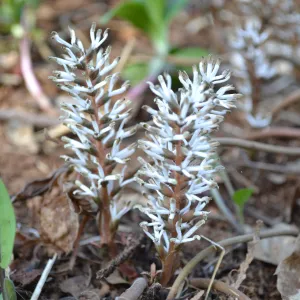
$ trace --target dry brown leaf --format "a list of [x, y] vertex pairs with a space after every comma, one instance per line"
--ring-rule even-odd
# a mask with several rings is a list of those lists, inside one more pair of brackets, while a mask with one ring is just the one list
[[300, 300], [300, 234], [296, 239], [293, 253], [282, 261], [280, 263], [277, 268], [275, 273], [277, 276], [277, 288], [281, 295], [283, 300]]
[[15, 283], [23, 287], [28, 285], [36, 281], [37, 281], [37, 279], [41, 274], [43, 270], [41, 269], [35, 269], [36, 263], [35, 261], [26, 261], [28, 260], [22, 261], [18, 259], [11, 264], [11, 272], [12, 270], [10, 277], [13, 281]]
[[106, 278], [105, 277], [106, 282], [107, 282], [112, 285], [123, 284], [129, 284], [129, 282], [127, 281], [121, 276], [119, 271], [117, 270], [115, 270], [115, 271]]
[[[275, 265], [277, 265], [284, 259], [290, 255], [293, 251], [295, 241], [295, 237], [287, 236], [279, 236], [277, 237], [267, 238], [260, 241], [255, 247], [254, 254], [254, 258], [259, 260], [265, 262]], [[290, 225], [284, 224], [278, 224], [275, 228], [291, 227]]]
[[20, 201], [35, 197], [36, 196], [40, 195], [48, 191], [53, 185], [59, 176], [68, 171], [68, 166], [64, 165], [53, 172], [49, 177], [42, 179], [35, 180], [31, 182], [30, 182], [17, 194], [13, 197], [12, 198], [12, 202], [21, 200]]
[[78, 296], [78, 300], [100, 300], [101, 298], [100, 293], [101, 295], [101, 290], [97, 289], [89, 289], [81, 293], [79, 297]]
[[70, 294], [77, 299], [78, 299], [80, 295], [84, 293], [88, 288], [93, 289], [93, 287], [90, 287], [92, 272], [89, 264], [85, 264], [81, 269], [79, 275], [72, 277], [67, 278], [67, 279], [62, 281], [59, 285], [60, 289], [64, 292]]
[[77, 275], [79, 276], [72, 277], [65, 280], [59, 284], [60, 289], [64, 292], [67, 293], [69, 293], [76, 298], [78, 298], [81, 294], [81, 293], [87, 289], [89, 284], [89, 278], [88, 280], [87, 276], [81, 275]]
[[73, 245], [77, 236], [79, 226], [79, 222], [78, 215], [75, 211], [73, 204], [65, 194], [62, 194], [58, 187], [52, 190], [50, 194], [45, 195], [44, 199], [41, 205], [40, 216], [40, 234], [42, 241], [51, 247], [47, 250], [50, 252], [54, 249], [54, 251], [61, 251], [65, 253], [69, 253], [73, 249]]

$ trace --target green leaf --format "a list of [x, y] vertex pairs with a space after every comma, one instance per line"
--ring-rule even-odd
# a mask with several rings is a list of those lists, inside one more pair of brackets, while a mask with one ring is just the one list
[[244, 206], [249, 199], [253, 193], [253, 189], [249, 188], [244, 188], [246, 189], [242, 189], [236, 190], [232, 197], [233, 200], [237, 206], [237, 208], [240, 220], [243, 225], [244, 222], [244, 216], [243, 214]]
[[136, 27], [142, 30], [148, 34], [151, 32], [153, 24], [148, 12], [143, 1], [139, 1], [135, 0], [136, 1], [128, 1], [122, 2], [117, 6], [101, 17], [100, 22], [104, 24], [114, 17], [118, 17], [125, 20], [129, 22]]
[[145, 3], [145, 7], [147, 11], [149, 16], [153, 23], [154, 24], [158, 27], [163, 26], [164, 28], [164, 18], [165, 4], [165, 0], [145, 0], [144, 3]]
[[0, 267], [4, 269], [8, 267], [10, 262], [13, 250], [15, 234], [16, 230], [16, 222], [13, 205], [12, 204], [9, 195], [3, 182], [0, 179], [0, 238]]
[[[173, 48], [170, 52], [169, 54], [174, 57], [179, 58], [190, 58], [196, 61], [200, 61], [203, 56], [206, 56], [210, 53], [205, 49], [197, 47], [188, 47], [186, 48]], [[192, 64], [187, 65], [179, 62], [177, 62], [176, 65], [177, 69], [179, 69], [188, 73], [188, 74], [192, 72]]]
[[179, 12], [181, 10], [186, 6], [189, 1], [190, 0], [166, 0], [167, 4], [164, 18], [166, 22], [170, 22]]
[[159, 54], [166, 54], [168, 51], [168, 41], [167, 26], [163, 19], [163, 11], [164, 1], [160, 0], [133, 0], [122, 2], [103, 16], [99, 21], [104, 24], [108, 22], [112, 17], [118, 17], [127, 21], [131, 23], [132, 25], [146, 33], [150, 39], [151, 39], [155, 49]]
[[249, 199], [252, 195], [253, 193], [253, 189], [249, 188], [244, 188], [246, 189], [242, 189], [236, 190], [232, 197], [236, 205], [243, 208], [245, 204]]
[[17, 300], [17, 297], [15, 287], [13, 283], [10, 279], [6, 278], [4, 280], [4, 292], [6, 295], [5, 299], [10, 300]]
[[148, 76], [149, 70], [149, 65], [146, 63], [133, 63], [135, 64], [130, 64], [126, 66], [122, 72], [122, 75], [124, 79], [129, 80], [132, 85], [135, 85]]

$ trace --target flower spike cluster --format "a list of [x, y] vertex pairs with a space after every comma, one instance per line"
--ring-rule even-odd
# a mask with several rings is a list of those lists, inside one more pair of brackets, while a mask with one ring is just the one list
[[[161, 283], [166, 284], [174, 269], [174, 256], [178, 251], [180, 245], [201, 238], [196, 232], [204, 223], [208, 212], [203, 210], [210, 199], [204, 193], [218, 186], [211, 176], [221, 168], [217, 163], [215, 154], [218, 143], [211, 140], [210, 134], [217, 129], [224, 116], [231, 108], [235, 107], [235, 101], [239, 95], [235, 94], [233, 85], [223, 85], [230, 77], [230, 72], [226, 70], [219, 74], [220, 61], [209, 57], [200, 61], [199, 68], [193, 67], [193, 77], [191, 78], [184, 72], [180, 72], [179, 79], [183, 87], [174, 93], [171, 86], [171, 75], [158, 76], [159, 85], [155, 86], [150, 82], [150, 88], [157, 97], [155, 101], [157, 110], [147, 106], [143, 107], [153, 116], [153, 124], [142, 124], [146, 131], [146, 139], [138, 140], [138, 145], [149, 157], [149, 163], [140, 158], [142, 167], [137, 176], [137, 181], [146, 188], [147, 206], [138, 208], [149, 217], [150, 221], [140, 223], [145, 233], [154, 242], [164, 266]], [[220, 88], [216, 88], [216, 84], [220, 84]]]
[[[99, 227], [104, 243], [111, 241], [113, 233], [111, 228], [115, 228], [119, 218], [130, 209], [129, 205], [121, 208], [117, 205], [113, 191], [118, 186], [124, 186], [128, 181], [124, 180], [125, 165], [129, 158], [135, 151], [135, 143], [124, 148], [121, 146], [122, 140], [134, 134], [136, 129], [127, 130], [123, 129], [130, 113], [130, 101], [123, 99], [115, 100], [116, 96], [123, 94], [128, 88], [128, 82], [118, 87], [118, 74], [109, 74], [118, 63], [119, 57], [110, 62], [110, 46], [105, 51], [102, 47], [108, 35], [108, 31], [95, 30], [97, 25], [93, 24], [90, 30], [90, 36], [91, 44], [86, 50], [82, 43], [76, 36], [74, 30], [70, 29], [71, 42], [64, 41], [55, 31], [52, 35], [53, 39], [62, 46], [65, 53], [62, 58], [50, 57], [62, 67], [63, 71], [55, 71], [52, 80], [57, 83], [60, 88], [70, 94], [74, 100], [74, 103], [65, 103], [61, 104], [61, 110], [65, 112], [64, 123], [77, 138], [62, 137], [66, 148], [70, 148], [74, 152], [75, 157], [64, 156], [65, 160], [71, 164], [81, 177], [75, 183], [78, 188], [74, 193], [83, 198], [91, 199], [97, 203], [100, 211]], [[113, 170], [119, 163], [124, 166], [120, 174]]]
[[237, 79], [237, 87], [244, 96], [244, 98], [239, 107], [245, 112], [247, 120], [251, 127], [260, 128], [270, 125], [271, 117], [267, 114], [262, 113], [260, 106], [262, 99], [261, 90], [262, 84], [275, 78], [277, 73], [276, 70], [270, 62], [263, 47], [270, 36], [270, 32], [267, 30], [263, 30], [261, 22], [257, 19], [252, 21], [252, 19], [247, 21], [244, 27], [237, 28], [233, 37], [230, 41], [231, 46], [234, 50], [231, 59], [232, 64], [235, 70], [234, 75]]

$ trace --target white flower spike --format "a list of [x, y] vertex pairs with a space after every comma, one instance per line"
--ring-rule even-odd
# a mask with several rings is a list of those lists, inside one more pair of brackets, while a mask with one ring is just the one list
[[151, 162], [140, 159], [142, 166], [135, 179], [147, 190], [146, 195], [148, 202], [146, 207], [139, 206], [140, 210], [148, 216], [151, 221], [141, 223], [142, 228], [155, 244], [163, 264], [162, 282], [166, 283], [168, 278], [172, 272], [167, 266], [174, 263], [174, 256], [178, 251], [180, 245], [200, 238], [196, 231], [204, 224], [208, 212], [203, 210], [209, 199], [204, 193], [217, 186], [211, 175], [220, 169], [214, 157], [218, 143], [212, 141], [210, 135], [219, 125], [227, 111], [235, 106], [235, 102], [239, 95], [235, 93], [232, 86], [221, 86], [216, 88], [215, 84], [224, 84], [230, 77], [230, 71], [224, 71], [219, 75], [220, 61], [209, 57], [200, 61], [199, 68], [194, 67], [192, 79], [184, 71], [178, 74], [183, 87], [176, 92], [171, 89], [171, 77], [167, 74], [158, 78], [159, 83], [158, 87], [150, 83], [150, 88], [156, 96], [157, 110], [149, 107], [144, 108], [153, 116], [153, 124], [142, 124], [147, 133], [146, 138], [139, 141], [138, 145], [146, 154]]
[[[126, 177], [124, 181], [125, 164], [136, 149], [135, 144], [121, 148], [122, 140], [136, 133], [135, 129], [125, 130], [124, 126], [130, 114], [130, 101], [122, 99], [114, 100], [116, 96], [123, 94], [128, 88], [127, 81], [122, 86], [117, 86], [118, 74], [110, 74], [111, 70], [117, 65], [119, 58], [110, 62], [110, 46], [104, 51], [102, 47], [108, 35], [108, 31], [95, 30], [97, 25], [93, 24], [90, 31], [91, 45], [85, 50], [81, 41], [77, 38], [74, 30], [70, 29], [71, 42], [64, 41], [55, 31], [52, 35], [53, 39], [63, 46], [65, 53], [62, 58], [50, 57], [62, 66], [63, 70], [53, 72], [52, 81], [59, 83], [60, 88], [68, 93], [73, 97], [75, 104], [63, 103], [61, 108], [64, 113], [63, 120], [77, 139], [62, 137], [66, 148], [70, 148], [77, 158], [62, 156], [66, 161], [70, 163], [81, 176], [75, 183], [78, 188], [74, 193], [81, 197], [92, 199], [99, 207], [99, 229], [104, 243], [110, 243], [115, 232], [108, 232], [111, 228], [115, 228], [119, 220], [130, 208], [129, 204], [121, 208], [116, 204], [116, 196], [113, 191], [120, 186], [132, 181]], [[124, 165], [119, 174], [114, 171], [117, 164]]]

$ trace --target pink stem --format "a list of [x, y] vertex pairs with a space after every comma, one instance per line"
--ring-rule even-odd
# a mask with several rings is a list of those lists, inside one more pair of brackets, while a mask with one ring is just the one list
[[39, 82], [38, 81], [33, 71], [31, 56], [30, 49], [30, 42], [25, 32], [25, 36], [21, 39], [19, 47], [20, 47], [20, 61], [21, 71], [26, 87], [32, 96], [36, 101], [41, 109], [48, 112], [53, 112], [53, 107], [49, 99], [44, 93]]

